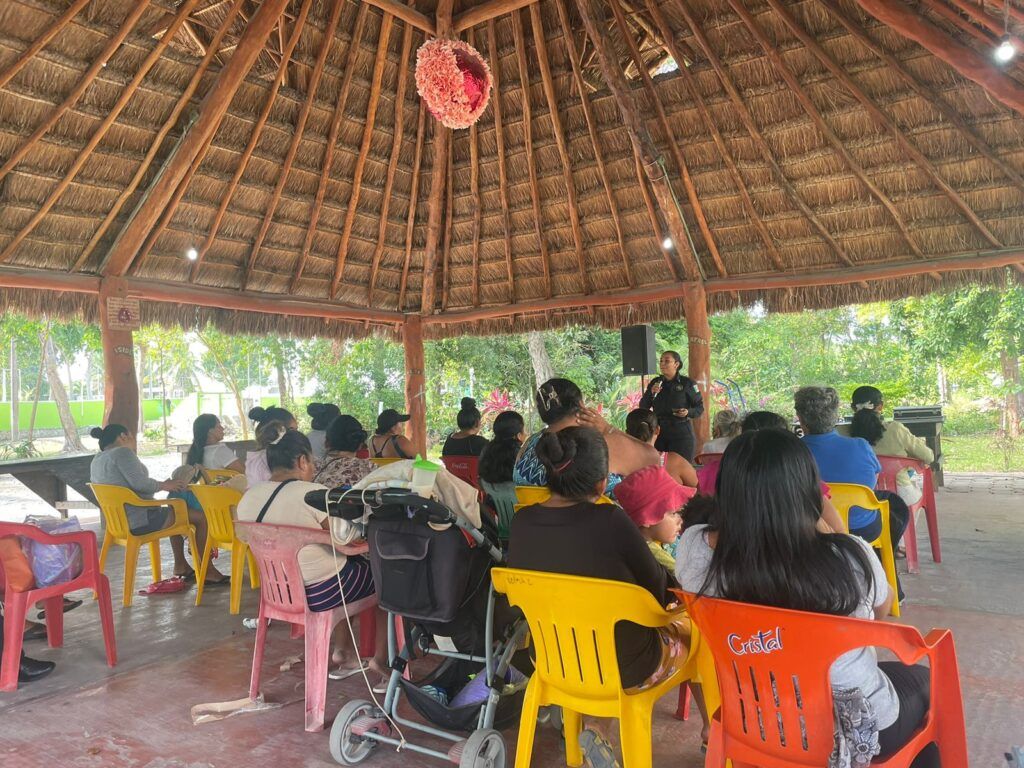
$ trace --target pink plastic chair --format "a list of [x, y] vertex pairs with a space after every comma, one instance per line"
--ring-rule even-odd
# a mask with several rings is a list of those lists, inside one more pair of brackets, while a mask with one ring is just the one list
[[[313, 732], [323, 729], [332, 631], [337, 623], [347, 618], [345, 608], [312, 613], [308, 608], [303, 580], [298, 563], [299, 550], [310, 544], [331, 545], [331, 535], [325, 530], [300, 527], [235, 521], [235, 535], [249, 546], [259, 569], [261, 592], [249, 696], [255, 699], [259, 693], [261, 670], [266, 641], [267, 619], [280, 620], [292, 624], [292, 638], [298, 638], [305, 632], [305, 730]], [[347, 605], [350, 616], [366, 614], [360, 622], [360, 656], [372, 656], [375, 639], [375, 617], [373, 612], [378, 598], [374, 595]], [[339, 551], [347, 555], [363, 554], [367, 548], [363, 545], [339, 547]]]
[[904, 538], [907, 554], [907, 562], [909, 573], [919, 573], [919, 557], [917, 544], [915, 518], [917, 509], [924, 508], [933, 559], [935, 563], [941, 563], [941, 552], [933, 474], [930, 466], [921, 461], [906, 457], [878, 455], [882, 469], [876, 484], [876, 489], [897, 492], [896, 476], [901, 469], [908, 468], [919, 472], [923, 478], [923, 495], [921, 500], [910, 509], [911, 513]]
[[[96, 536], [91, 530], [52, 535], [31, 524], [0, 523], [0, 536], [22, 536], [43, 544], [77, 544], [82, 550], [83, 573], [71, 581], [21, 592], [15, 591], [6, 583], [4, 594], [5, 617], [3, 654], [0, 663], [0, 692], [17, 690], [25, 620], [29, 607], [40, 601], [44, 603], [48, 645], [55, 648], [63, 646], [63, 594], [87, 588], [92, 589], [98, 598], [108, 666], [116, 666], [117, 658], [109, 579], [100, 571]], [[0, 561], [0, 572], [4, 568]]]

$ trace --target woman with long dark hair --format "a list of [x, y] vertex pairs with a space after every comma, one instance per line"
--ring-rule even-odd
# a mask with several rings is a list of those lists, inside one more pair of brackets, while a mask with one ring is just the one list
[[513, 470], [518, 453], [525, 438], [525, 423], [522, 415], [514, 411], [504, 411], [496, 417], [492, 427], [494, 439], [487, 444], [480, 455], [478, 467], [480, 479], [494, 485], [511, 482], [513, 478]]
[[651, 410], [657, 415], [662, 431], [655, 446], [659, 452], [672, 451], [682, 456], [689, 462], [693, 461], [695, 453], [695, 436], [691, 421], [703, 415], [704, 403], [697, 382], [682, 373], [682, 361], [678, 352], [669, 350], [662, 353], [659, 363], [661, 375], [652, 379], [639, 403], [640, 408]]
[[201, 414], [193, 421], [193, 440], [186, 457], [186, 465], [199, 465], [207, 469], [228, 469], [241, 473], [245, 471], [244, 463], [239, 459], [232, 449], [223, 443], [224, 428], [217, 416], [212, 414]]
[[[676, 573], [682, 588], [697, 594], [766, 606], [866, 619], [886, 617], [894, 597], [879, 561], [868, 544], [856, 536], [822, 532], [817, 526], [822, 513], [820, 478], [813, 456], [800, 439], [786, 431], [771, 428], [746, 432], [733, 440], [724, 453], [718, 478], [717, 507], [709, 524], [687, 527], [677, 549]], [[876, 649], [869, 647], [842, 654], [832, 666], [830, 676], [833, 690], [860, 689], [877, 719], [882, 758], [903, 746], [928, 712], [929, 670], [922, 666], [909, 667], [896, 662], [878, 662]], [[939, 765], [932, 745], [913, 762], [913, 768], [930, 768]]]

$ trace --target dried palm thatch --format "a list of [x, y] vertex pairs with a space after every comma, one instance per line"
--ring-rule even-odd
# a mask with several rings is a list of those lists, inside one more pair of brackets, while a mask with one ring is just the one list
[[[663, 247], [669, 231], [574, 1], [455, 3], [455, 30], [488, 57], [497, 89], [477, 126], [452, 134], [446, 164], [434, 175], [435, 144], [446, 135], [418, 102], [412, 78], [415, 51], [436, 24], [431, 0], [56, 0], [6, 0], [0, 7], [0, 282], [21, 287], [0, 293], [4, 306], [94, 316], [96, 276], [126, 276], [133, 292], [149, 297], [147, 318], [189, 326], [211, 321], [228, 330], [306, 335], [395, 334], [404, 313], [423, 313], [426, 336], [517, 331], [577, 322], [617, 325], [679, 317], [683, 306], [674, 288], [696, 275], [705, 281], [712, 310], [755, 302], [786, 311], [918, 294], [968, 281], [1001, 282], [1007, 266], [1024, 264], [1024, 117], [934, 54], [864, 12], [855, 0], [603, 0], [607, 39], [665, 166], [690, 237]], [[994, 15], [958, 0], [920, 0], [920, 16], [958, 45], [984, 52], [1002, 34]], [[25, 274], [61, 276], [90, 282], [54, 301], [51, 293], [33, 292]], [[252, 55], [235, 88], [219, 92], [242, 50]], [[284, 9], [250, 51], [252, 31], [273, 6]], [[220, 109], [204, 142], [193, 141], [216, 106]], [[1024, 93], [1017, 64], [1002, 75]], [[437, 273], [427, 259], [436, 235]], [[1015, 23], [1024, 19], [1016, 0], [1010, 6]]]

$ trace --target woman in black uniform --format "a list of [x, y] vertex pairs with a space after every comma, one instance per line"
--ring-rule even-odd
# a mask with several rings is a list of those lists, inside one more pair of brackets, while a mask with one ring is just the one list
[[657, 417], [662, 430], [654, 446], [660, 452], [675, 452], [692, 463], [695, 452], [695, 440], [691, 420], [702, 416], [704, 408], [701, 394], [695, 381], [680, 372], [682, 364], [680, 355], [674, 351], [665, 351], [660, 358], [659, 366], [662, 375], [654, 378], [649, 384], [639, 404], [640, 408], [652, 410]]

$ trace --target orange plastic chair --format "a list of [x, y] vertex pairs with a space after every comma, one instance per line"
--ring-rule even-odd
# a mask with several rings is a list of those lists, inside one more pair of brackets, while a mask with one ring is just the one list
[[877, 478], [876, 489], [897, 492], [896, 475], [903, 469], [912, 469], [921, 474], [923, 479], [923, 494], [921, 500], [910, 509], [911, 513], [904, 538], [907, 554], [908, 572], [919, 573], [919, 556], [917, 543], [915, 518], [917, 509], [924, 509], [933, 559], [937, 563], [941, 563], [941, 551], [935, 494], [934, 477], [930, 466], [921, 461], [906, 457], [879, 455], [878, 459], [883, 469]]
[[478, 465], [479, 459], [475, 456], [442, 456], [441, 459], [447, 470], [458, 478], [478, 489], [480, 486]]
[[911, 665], [928, 658], [930, 670], [930, 711], [920, 728], [903, 748], [887, 759], [871, 763], [878, 768], [907, 768], [923, 747], [934, 741], [938, 746], [943, 766], [968, 767], [964, 714], [953, 635], [947, 630], [932, 630], [925, 639], [916, 628], [889, 623], [756, 606], [680, 593], [714, 658], [722, 696], [721, 710], [712, 720], [706, 767], [722, 768], [730, 759], [734, 768], [820, 768], [826, 765], [833, 746], [833, 703], [828, 671], [835, 659], [843, 653], [869, 645], [891, 649], [903, 664]]
[[535, 670], [525, 692], [516, 753], [515, 768], [529, 768], [539, 707], [551, 705], [562, 706], [567, 760], [569, 766], [582, 766], [583, 757], [579, 742], [583, 715], [619, 718], [624, 768], [651, 768], [651, 720], [654, 703], [665, 693], [687, 680], [702, 681], [709, 712], [719, 707], [713, 660], [697, 635], [691, 637], [690, 652], [664, 680], [644, 690], [623, 690], [618, 671], [614, 634], [615, 623], [626, 620], [646, 627], [663, 627], [686, 616], [684, 610], [666, 611], [644, 588], [628, 583], [535, 571], [498, 568], [491, 570], [494, 589], [523, 611], [530, 628], [532, 646], [536, 654]]
[[247, 560], [251, 588], [259, 588], [259, 577], [255, 561], [249, 552], [247, 545], [235, 536], [233, 512], [242, 496], [240, 492], [230, 487], [196, 484], [189, 487], [200, 503], [207, 520], [208, 530], [206, 543], [197, 572], [197, 585], [196, 606], [200, 605], [204, 590], [206, 576], [214, 546], [229, 549], [231, 554], [230, 614], [239, 614], [243, 582], [244, 567]]
[[[829, 483], [832, 502], [849, 531], [849, 508], [855, 506], [878, 511], [881, 517], [881, 532], [878, 538], [869, 544], [875, 549], [879, 550], [883, 567], [893, 594], [897, 594], [896, 564], [893, 544], [890, 532], [890, 511], [888, 501], [880, 500], [876, 498], [872, 489], [860, 485], [840, 483]], [[901, 614], [899, 600], [893, 600], [891, 615], [898, 618]]]
[[[113, 667], [117, 664], [116, 646], [109, 580], [102, 574], [97, 553], [96, 535], [90, 531], [50, 534], [31, 524], [0, 523], [0, 538], [7, 536], [21, 536], [45, 544], [76, 544], [81, 549], [83, 568], [82, 573], [70, 581], [24, 591], [15, 591], [7, 578], [0, 579], [5, 582], [4, 597], [5, 614], [2, 661], [0, 661], [0, 691], [17, 691], [25, 620], [29, 607], [41, 601], [45, 604], [47, 639], [50, 647], [58, 648], [63, 646], [63, 595], [86, 588], [92, 589], [97, 594], [108, 666]], [[0, 559], [0, 576], [5, 576], [3, 561]]]
[[[331, 636], [334, 626], [346, 618], [346, 609], [342, 607], [330, 611], [314, 612], [309, 610], [298, 560], [299, 549], [311, 544], [332, 544], [329, 531], [320, 529], [236, 521], [235, 528], [237, 537], [248, 545], [257, 563], [260, 574], [261, 594], [250, 686], [250, 698], [255, 699], [259, 694], [268, 618], [292, 624], [292, 638], [305, 634], [305, 731], [323, 730], [328, 669], [331, 651]], [[360, 656], [371, 656], [374, 651], [376, 594], [347, 605], [349, 617], [364, 614], [360, 622]], [[346, 555], [362, 554], [368, 548], [364, 545], [337, 547]]]
[[[181, 499], [146, 500], [137, 496], [131, 489], [119, 486], [89, 483], [96, 498], [105, 524], [105, 535], [99, 557], [99, 569], [103, 572], [107, 555], [113, 543], [125, 547], [124, 585], [123, 606], [131, 606], [134, 592], [134, 582], [140, 546], [149, 544], [153, 582], [161, 581], [160, 539], [178, 535], [188, 538], [192, 554], [198, 553], [195, 537], [195, 529], [189, 522], [186, 502]], [[173, 512], [173, 521], [166, 527], [152, 533], [137, 535], [131, 533], [126, 512], [126, 506], [141, 507], [171, 507]]]

